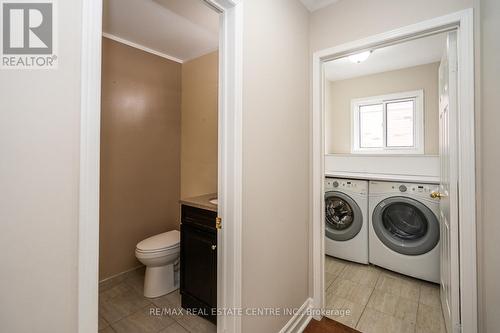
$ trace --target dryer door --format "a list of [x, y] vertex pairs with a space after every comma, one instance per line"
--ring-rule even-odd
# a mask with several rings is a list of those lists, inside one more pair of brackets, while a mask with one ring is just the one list
[[426, 205], [414, 199], [406, 197], [391, 197], [382, 201], [375, 207], [372, 217], [372, 225], [377, 236], [387, 247], [399, 253], [407, 255], [419, 255], [424, 254], [430, 251], [438, 244], [440, 233], [439, 223], [436, 216]]
[[355, 237], [361, 229], [363, 222], [363, 218], [361, 210], [357, 203], [349, 196], [344, 193], [336, 191], [330, 191], [325, 194], [325, 231], [326, 237], [336, 241], [346, 241]]

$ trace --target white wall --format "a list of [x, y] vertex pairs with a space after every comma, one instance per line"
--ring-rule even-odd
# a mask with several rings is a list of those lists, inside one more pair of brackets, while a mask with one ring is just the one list
[[[308, 67], [308, 13], [298, 0], [244, 0], [244, 15], [243, 132], [243, 280], [242, 301], [244, 307], [299, 307], [308, 297], [308, 222], [309, 192], [309, 111], [308, 96], [309, 92]], [[253, 317], [242, 318], [243, 333], [255, 333], [278, 332], [290, 317]]]
[[498, 245], [500, 238], [500, 209], [498, 192], [500, 188], [500, 179], [497, 174], [500, 169], [499, 129], [500, 117], [498, 102], [498, 96], [500, 84], [500, 40], [498, 34], [500, 30], [500, 0], [481, 0], [481, 31], [479, 43], [481, 44], [481, 55], [478, 61], [481, 65], [480, 78], [481, 94], [477, 96], [481, 105], [478, 137], [481, 142], [479, 160], [481, 177], [479, 181], [480, 197], [478, 206], [480, 221], [478, 233], [479, 271], [478, 277], [479, 287], [479, 316], [480, 332], [494, 333], [499, 331], [500, 323], [500, 261], [498, 257]]
[[338, 2], [313, 13], [310, 19], [310, 46], [312, 52], [373, 35], [442, 15], [474, 6], [472, 0], [386, 0], [339, 0]]
[[77, 318], [77, 238], [79, 155], [80, 41], [81, 1], [58, 1], [59, 39], [59, 68], [55, 70], [0, 70], [0, 260], [0, 331], [12, 333], [39, 332], [76, 332]]

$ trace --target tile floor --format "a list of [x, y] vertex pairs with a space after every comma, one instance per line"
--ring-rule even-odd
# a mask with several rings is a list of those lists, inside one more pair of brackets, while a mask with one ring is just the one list
[[[144, 267], [101, 283], [99, 287], [99, 333], [207, 333], [216, 332], [216, 326], [208, 321], [197, 316], [181, 313], [180, 300], [180, 295], [178, 290], [170, 294], [158, 298], [150, 299], [143, 297]], [[154, 315], [149, 311], [158, 311], [158, 315]], [[164, 313], [171, 309], [170, 314]]]
[[371, 265], [363, 265], [326, 256], [325, 267], [326, 308], [334, 310], [351, 310], [349, 315], [333, 311], [327, 317], [365, 333], [404, 333], [408, 332], [423, 333], [446, 333], [441, 307], [439, 292], [439, 285], [412, 278]]

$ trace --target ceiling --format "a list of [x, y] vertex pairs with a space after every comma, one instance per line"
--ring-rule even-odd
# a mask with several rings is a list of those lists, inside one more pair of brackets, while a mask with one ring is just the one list
[[353, 63], [346, 57], [331, 61], [325, 64], [325, 76], [327, 80], [334, 81], [352, 78], [415, 66], [436, 62], [440, 61], [446, 46], [446, 33], [434, 35], [374, 50], [368, 59], [361, 63]]
[[336, 2], [340, 0], [300, 0], [308, 10], [312, 12], [318, 10]]
[[180, 61], [186, 61], [214, 51], [218, 49], [218, 29], [219, 15], [200, 0], [104, 0], [103, 13], [103, 32], [118, 38], [150, 49]]

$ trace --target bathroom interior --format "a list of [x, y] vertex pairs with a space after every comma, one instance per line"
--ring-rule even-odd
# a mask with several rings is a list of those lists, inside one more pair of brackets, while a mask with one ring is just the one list
[[[218, 162], [218, 72], [219, 14], [202, 1], [164, 0], [145, 1], [125, 0], [105, 0], [103, 9], [100, 192], [99, 289], [99, 332], [216, 332], [216, 317], [209, 311], [216, 306], [217, 284], [217, 235], [215, 224], [217, 214]], [[151, 309], [169, 309], [174, 312], [155, 316], [150, 314]], [[197, 309], [192, 313], [181, 312], [180, 308]]]
[[453, 143], [453, 134], [448, 132], [446, 111], [457, 106], [453, 103], [457, 78], [455, 32], [451, 30], [378, 47], [328, 61], [324, 65], [324, 102], [323, 107], [325, 142], [325, 181], [324, 292], [326, 309], [332, 310], [325, 316], [360, 332], [455, 332], [450, 323], [456, 314], [451, 304], [455, 299], [458, 286], [452, 275], [456, 266], [453, 262], [458, 251], [444, 211], [447, 201], [438, 196], [444, 173], [442, 159], [451, 154], [447, 146]]

